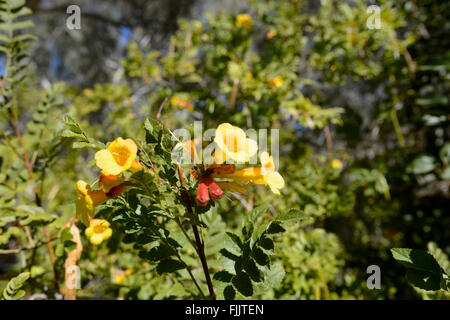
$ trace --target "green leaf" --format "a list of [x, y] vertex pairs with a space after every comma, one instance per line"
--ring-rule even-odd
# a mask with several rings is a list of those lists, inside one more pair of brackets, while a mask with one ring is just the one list
[[261, 277], [261, 273], [253, 259], [250, 258], [246, 260], [243, 265], [244, 269], [251, 279], [252, 280], [255, 282], [259, 282], [262, 280]]
[[233, 277], [232, 282], [237, 291], [241, 293], [244, 296], [249, 297], [253, 295], [253, 287], [250, 278], [248, 274], [244, 272], [240, 272], [235, 276]]
[[234, 275], [228, 272], [223, 270], [223, 271], [216, 272], [213, 277], [213, 279], [219, 281], [227, 283], [231, 282], [232, 279]]
[[431, 96], [427, 97], [419, 98], [416, 99], [416, 103], [419, 105], [427, 107], [428, 106], [437, 105], [441, 105], [445, 106], [448, 105], [448, 98], [444, 96], [440, 96], [436, 95], [437, 96]]
[[441, 149], [439, 153], [439, 156], [442, 162], [446, 165], [450, 165], [450, 142], [447, 142]]
[[236, 293], [235, 289], [230, 285], [229, 285], [224, 288], [223, 295], [225, 300], [234, 300]]
[[163, 128], [160, 122], [159, 122], [155, 119], [151, 118], [147, 118], [144, 123], [144, 127], [146, 131], [146, 142], [149, 143], [157, 143], [160, 141]]
[[274, 249], [274, 245], [273, 240], [267, 237], [262, 237], [259, 241], [258, 243], [260, 247], [264, 248], [265, 250], [269, 250], [269, 251]]
[[450, 180], [450, 166], [447, 167], [441, 172], [440, 177], [441, 179], [446, 180]]
[[277, 263], [279, 264], [276, 264], [266, 273], [263, 284], [265, 289], [275, 288], [280, 285], [285, 275], [285, 272], [281, 263]]
[[231, 260], [236, 261], [240, 258], [236, 255], [227, 250], [227, 249], [224, 248], [220, 250], [220, 253], [225, 257]]
[[80, 134], [84, 132], [83, 131], [77, 122], [69, 115], [64, 115], [62, 118], [62, 120], [65, 124], [72, 132]]
[[249, 212], [247, 214], [247, 220], [252, 223], [254, 224], [260, 216], [266, 212], [268, 210], [269, 206], [267, 205], [262, 205], [258, 206]]
[[290, 209], [289, 211], [281, 213], [276, 217], [277, 219], [278, 220], [284, 222], [289, 222], [296, 221], [307, 218], [307, 217], [304, 212], [298, 209]]
[[414, 174], [424, 174], [430, 172], [436, 168], [436, 165], [435, 158], [431, 156], [427, 155], [422, 155], [413, 160], [411, 164], [408, 166], [407, 170], [408, 172], [412, 172]]
[[160, 275], [164, 273], [172, 273], [178, 270], [184, 269], [186, 266], [185, 264], [177, 260], [171, 259], [166, 259], [161, 261], [158, 265], [156, 269], [157, 271]]
[[252, 256], [259, 265], [264, 266], [268, 265], [270, 262], [269, 256], [265, 253], [260, 248], [256, 248], [252, 253]]
[[271, 222], [268, 227], [267, 229], [267, 233], [269, 234], [273, 234], [280, 233], [284, 232], [285, 230], [280, 224], [275, 222]]
[[421, 289], [432, 291], [435, 291], [440, 289], [440, 284], [441, 280], [439, 276], [430, 273], [425, 271], [415, 270], [410, 269], [412, 270], [408, 270], [406, 276], [409, 282], [415, 286]]
[[24, 296], [25, 295], [25, 291], [20, 289], [24, 284], [26, 280], [30, 277], [30, 272], [23, 272], [16, 277], [12, 278], [8, 283], [3, 291], [3, 299], [8, 300], [17, 300]]
[[240, 248], [242, 249], [243, 248], [243, 244], [240, 238], [235, 234], [230, 232], [226, 232], [226, 233], [231, 240]]
[[67, 227], [63, 229], [60, 236], [60, 240], [63, 244], [66, 241], [72, 241], [73, 239], [73, 237], [70, 231], [70, 229], [71, 228]]
[[438, 275], [441, 273], [441, 269], [439, 265], [432, 255], [427, 252], [423, 250], [412, 249], [404, 248], [392, 248], [391, 251], [394, 258], [401, 263], [407, 267], [436, 274]]
[[175, 251], [171, 248], [163, 244], [157, 245], [159, 246], [154, 247], [145, 255], [146, 259], [147, 259], [151, 261], [158, 261], [169, 257], [175, 254]]

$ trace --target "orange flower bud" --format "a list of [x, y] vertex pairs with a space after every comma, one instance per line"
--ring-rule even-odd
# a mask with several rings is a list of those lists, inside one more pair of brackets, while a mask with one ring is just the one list
[[219, 199], [222, 197], [223, 193], [223, 191], [217, 184], [213, 179], [208, 177], [209, 178], [205, 178], [206, 181], [208, 185], [210, 194], [212, 199]]
[[200, 178], [198, 186], [197, 193], [196, 201], [198, 205], [202, 206], [206, 206], [208, 203], [210, 198], [209, 196], [207, 184], [205, 182], [203, 178]]

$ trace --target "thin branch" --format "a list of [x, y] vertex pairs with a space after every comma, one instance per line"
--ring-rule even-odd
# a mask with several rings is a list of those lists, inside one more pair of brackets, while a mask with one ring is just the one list
[[159, 121], [163, 107], [164, 107], [168, 100], [168, 97], [165, 97], [159, 108], [156, 116], [156, 120], [158, 120]]
[[230, 110], [233, 110], [235, 106], [236, 102], [237, 95], [238, 91], [239, 80], [238, 79], [234, 79], [233, 81], [233, 85], [232, 94], [229, 107]]
[[330, 157], [332, 153], [333, 147], [332, 137], [330, 129], [328, 125], [324, 128], [324, 129], [327, 146], [327, 149], [328, 157]]
[[[196, 245], [196, 250], [201, 262], [208, 288], [211, 300], [215, 300], [216, 298], [209, 271], [205, 254], [204, 248], [204, 244], [201, 240], [197, 227], [192, 223], [192, 228], [197, 246]], [[182, 198], [185, 204], [187, 210], [189, 214], [194, 215], [194, 213], [190, 201], [190, 197], [188, 193], [185, 189], [186, 185], [182, 171], [181, 167], [178, 163], [178, 173], [181, 185], [184, 188], [180, 190]]]

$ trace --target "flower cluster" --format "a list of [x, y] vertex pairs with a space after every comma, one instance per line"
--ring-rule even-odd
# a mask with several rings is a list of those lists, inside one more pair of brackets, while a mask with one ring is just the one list
[[[280, 189], [284, 187], [285, 183], [283, 178], [275, 169], [273, 158], [268, 152], [259, 153], [261, 166], [255, 167], [249, 167], [237, 170], [235, 164], [225, 164], [231, 160], [237, 164], [243, 164], [248, 163], [253, 156], [258, 152], [258, 147], [257, 142], [247, 137], [244, 131], [240, 128], [225, 122], [217, 127], [214, 141], [217, 147], [213, 155], [213, 162], [207, 165], [201, 165], [195, 170], [191, 170], [191, 175], [198, 179], [198, 186], [196, 200], [198, 205], [202, 206], [206, 206], [210, 200], [220, 199], [223, 194], [223, 190], [241, 193], [246, 193], [247, 187], [249, 183], [269, 186], [273, 193], [280, 195]], [[184, 149], [199, 163], [198, 156], [193, 141], [189, 140], [183, 144]]]
[[[94, 217], [94, 211], [95, 207], [105, 202], [109, 199], [115, 198], [126, 190], [126, 186], [121, 185], [127, 179], [122, 175], [126, 170], [136, 171], [142, 168], [141, 164], [137, 162], [136, 158], [137, 154], [137, 147], [133, 140], [127, 139], [117, 138], [109, 144], [107, 148], [99, 151], [95, 154], [96, 165], [102, 170], [99, 176], [99, 184], [101, 188], [97, 190], [93, 190], [89, 184], [81, 180], [76, 183], [78, 193], [76, 201], [76, 214], [78, 219], [83, 222], [86, 226], [90, 225], [89, 219]], [[98, 242], [98, 236], [95, 241], [91, 243]]]

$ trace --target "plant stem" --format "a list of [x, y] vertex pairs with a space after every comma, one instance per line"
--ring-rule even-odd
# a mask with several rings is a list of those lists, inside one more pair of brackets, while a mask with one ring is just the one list
[[[204, 243], [201, 241], [197, 227], [192, 223], [192, 227], [196, 243], [197, 244], [196, 249], [198, 255], [201, 262], [208, 288], [211, 300], [215, 300], [216, 298], [210, 275], [204, 250]], [[187, 210], [189, 214], [194, 215], [190, 200], [190, 197], [187, 191], [184, 189], [186, 186], [182, 170], [180, 165], [178, 165], [178, 173], [181, 185], [184, 188], [180, 190], [182, 198], [185, 204]]]

